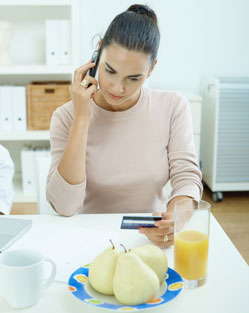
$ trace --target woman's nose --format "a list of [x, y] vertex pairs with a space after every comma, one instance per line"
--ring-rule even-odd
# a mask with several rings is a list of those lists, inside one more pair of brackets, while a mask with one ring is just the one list
[[122, 82], [118, 81], [116, 81], [113, 86], [113, 92], [116, 93], [114, 94], [118, 96], [122, 94], [124, 91], [125, 90], [124, 85]]

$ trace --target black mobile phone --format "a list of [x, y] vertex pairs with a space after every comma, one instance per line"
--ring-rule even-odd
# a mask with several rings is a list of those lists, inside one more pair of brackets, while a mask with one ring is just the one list
[[89, 70], [89, 74], [91, 77], [95, 77], [97, 70], [98, 67], [100, 50], [95, 50], [92, 56], [92, 59], [93, 61], [96, 65], [92, 68]]

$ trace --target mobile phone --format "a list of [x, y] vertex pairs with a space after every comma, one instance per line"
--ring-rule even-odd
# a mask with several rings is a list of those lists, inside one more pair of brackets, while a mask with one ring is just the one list
[[121, 229], [138, 229], [144, 227], [148, 228], [152, 227], [156, 227], [154, 224], [154, 222], [162, 219], [162, 216], [123, 216], [121, 224]]
[[99, 60], [100, 50], [95, 50], [92, 56], [92, 59], [95, 64], [95, 66], [89, 70], [89, 74], [91, 77], [95, 77], [97, 71]]

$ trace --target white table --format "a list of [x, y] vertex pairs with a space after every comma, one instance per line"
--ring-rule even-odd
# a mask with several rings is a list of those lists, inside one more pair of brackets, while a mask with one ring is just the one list
[[[57, 264], [58, 272], [57, 281], [42, 294], [38, 305], [18, 312], [38, 313], [66, 312], [75, 313], [104, 311], [98, 308], [85, 304], [74, 297], [69, 291], [66, 283], [58, 280], [67, 279], [70, 274], [79, 267], [90, 262], [94, 256], [101, 252], [109, 245], [108, 238], [111, 236], [117, 246], [122, 242], [128, 247], [148, 243], [146, 237], [133, 230], [119, 230], [122, 215], [118, 214], [94, 215], [89, 214], [70, 217], [65, 217], [49, 215], [13, 216], [14, 217], [32, 219], [33, 227], [9, 249], [26, 247], [38, 249], [48, 257], [53, 258]], [[174, 312], [222, 313], [249, 312], [249, 269], [246, 263], [213, 216], [211, 216], [210, 235], [210, 247], [208, 269], [208, 283], [200, 288], [189, 290], [183, 290], [181, 294], [172, 301], [157, 309], [153, 309], [153, 312]], [[17, 312], [9, 306], [0, 295], [0, 313]], [[164, 250], [169, 260], [169, 267], [173, 268], [173, 247]]]

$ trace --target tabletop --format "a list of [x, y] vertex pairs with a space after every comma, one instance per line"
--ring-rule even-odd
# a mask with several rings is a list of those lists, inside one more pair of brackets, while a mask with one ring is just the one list
[[[63, 313], [102, 312], [100, 308], [88, 305], [75, 298], [70, 292], [67, 285], [67, 281], [71, 274], [82, 265], [90, 263], [92, 259], [110, 245], [110, 238], [118, 248], [121, 243], [127, 248], [150, 243], [146, 237], [135, 230], [120, 230], [122, 214], [82, 214], [69, 217], [65, 217], [54, 215], [34, 215], [10, 216], [18, 218], [32, 219], [33, 223], [32, 228], [8, 249], [29, 248], [41, 251], [45, 256], [54, 260], [57, 266], [57, 274], [55, 282], [46, 290], [42, 293], [39, 303], [35, 306], [19, 311], [27, 313], [58, 312]], [[238, 251], [224, 232], [214, 217], [211, 214], [210, 227], [210, 236], [207, 285], [194, 289], [183, 289], [179, 296], [157, 309], [153, 308], [153, 312], [168, 312], [172, 313], [181, 312], [190, 313], [200, 312], [204, 313], [237, 312], [249, 312], [249, 270], [248, 266]], [[0, 295], [0, 313], [16, 312], [16, 310], [10, 307]], [[169, 267], [173, 268], [173, 247], [163, 249], [168, 258]]]

